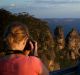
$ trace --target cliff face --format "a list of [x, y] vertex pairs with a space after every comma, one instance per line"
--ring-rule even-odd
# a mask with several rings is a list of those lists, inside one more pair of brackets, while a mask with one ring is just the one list
[[72, 29], [69, 33], [66, 38], [67, 42], [66, 43], [67, 49], [69, 49], [71, 59], [76, 60], [79, 56], [80, 55], [79, 52], [80, 45], [79, 47], [80, 42], [80, 38], [79, 34], [76, 29]]
[[55, 41], [55, 46], [57, 50], [62, 50], [65, 46], [65, 41], [63, 28], [60, 26], [58, 27], [56, 27], [55, 31], [54, 29]]
[[55, 45], [54, 49], [55, 53], [55, 60], [59, 66], [58, 65], [57, 69], [62, 68], [62, 64], [64, 63], [61, 63], [65, 61], [64, 60], [65, 56], [64, 58], [65, 53], [65, 49], [64, 51], [65, 46], [65, 42], [64, 33], [62, 26], [59, 26], [55, 28], [54, 33], [54, 37]]

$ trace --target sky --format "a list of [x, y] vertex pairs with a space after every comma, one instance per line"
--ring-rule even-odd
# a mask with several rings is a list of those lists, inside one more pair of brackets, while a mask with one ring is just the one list
[[80, 0], [0, 0], [0, 8], [4, 8], [14, 13], [24, 12], [28, 12], [29, 14], [35, 16], [33, 17], [42, 18], [80, 18]]

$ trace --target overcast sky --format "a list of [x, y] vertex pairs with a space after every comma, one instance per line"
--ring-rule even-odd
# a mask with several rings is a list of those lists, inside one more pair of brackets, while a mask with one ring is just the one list
[[21, 12], [25, 12], [23, 11], [30, 13], [30, 14], [36, 16], [34, 17], [43, 18], [80, 18], [80, 0], [0, 0], [0, 8], [4, 8], [11, 11], [11, 12], [16, 13]]

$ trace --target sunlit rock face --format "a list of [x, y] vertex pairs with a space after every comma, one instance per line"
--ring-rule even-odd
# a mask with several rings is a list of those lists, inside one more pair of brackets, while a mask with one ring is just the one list
[[64, 48], [65, 46], [65, 41], [63, 28], [60, 26], [56, 27], [56, 28], [54, 32], [55, 37], [55, 41], [56, 49], [59, 49], [60, 50]]
[[56, 62], [52, 60], [50, 60], [49, 63], [49, 70], [51, 71], [60, 70], [60, 65]]
[[79, 32], [79, 36], [78, 47], [78, 51], [80, 54], [80, 34]]
[[61, 26], [57, 26], [59, 27], [56, 27], [54, 31], [54, 35], [55, 47], [54, 52], [55, 50], [55, 56], [56, 54], [55, 60], [57, 63], [54, 62], [55, 64], [58, 68], [59, 69], [61, 69], [61, 66], [64, 64], [61, 64], [64, 59], [64, 56], [65, 52], [64, 54], [65, 41], [63, 27]]
[[79, 47], [80, 43], [80, 39], [78, 38], [80, 38], [79, 34], [76, 29], [72, 29], [69, 33], [66, 38], [66, 45], [69, 50], [70, 50], [70, 55], [72, 60], [73, 59], [74, 60], [78, 58], [79, 54], [79, 49], [80, 45]]

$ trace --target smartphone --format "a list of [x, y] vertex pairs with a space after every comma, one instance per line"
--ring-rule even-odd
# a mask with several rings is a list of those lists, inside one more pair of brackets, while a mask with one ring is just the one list
[[[33, 44], [35, 44], [33, 40], [31, 39], [30, 38], [27, 42], [25, 47], [24, 50], [24, 51], [28, 50], [26, 51], [30, 50], [30, 52], [29, 56], [35, 55], [34, 54], [35, 45]], [[31, 48], [31, 47], [29, 43], [31, 41], [32, 42], [34, 47], [32, 51]]]

